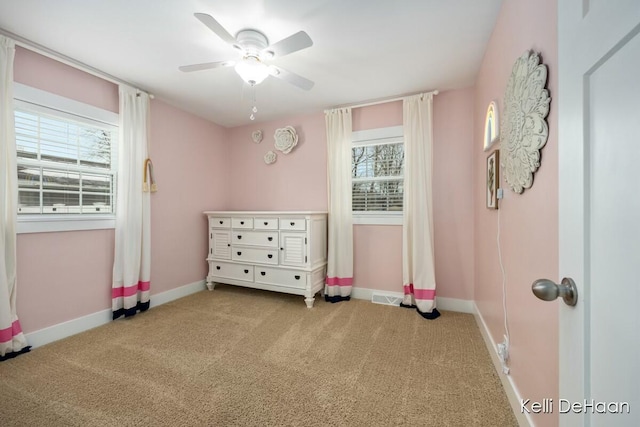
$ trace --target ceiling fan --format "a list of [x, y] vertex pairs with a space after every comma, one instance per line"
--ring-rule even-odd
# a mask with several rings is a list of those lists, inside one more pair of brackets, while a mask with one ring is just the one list
[[245, 82], [252, 86], [259, 84], [270, 75], [292, 84], [304, 90], [309, 90], [314, 86], [314, 82], [294, 73], [267, 62], [273, 58], [281, 57], [306, 48], [312, 46], [313, 42], [306, 32], [300, 31], [269, 46], [267, 37], [262, 33], [253, 29], [245, 29], [238, 32], [234, 37], [210, 15], [203, 13], [194, 13], [195, 17], [203, 23], [223, 40], [242, 53], [242, 57], [238, 61], [230, 60], [180, 66], [179, 71], [190, 72], [225, 67], [235, 66], [235, 70]]

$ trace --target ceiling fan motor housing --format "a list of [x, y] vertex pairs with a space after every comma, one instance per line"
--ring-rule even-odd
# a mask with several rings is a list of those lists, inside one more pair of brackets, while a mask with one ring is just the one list
[[252, 56], [259, 57], [260, 52], [269, 46], [268, 41], [265, 35], [255, 30], [241, 30], [236, 36], [237, 43], [233, 46], [239, 50], [244, 51], [246, 56]]

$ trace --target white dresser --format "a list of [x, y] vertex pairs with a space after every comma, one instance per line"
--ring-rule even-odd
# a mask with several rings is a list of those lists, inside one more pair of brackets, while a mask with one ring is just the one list
[[315, 294], [323, 289], [326, 276], [327, 252], [327, 212], [315, 212], [243, 211], [205, 211], [208, 218], [209, 246], [207, 260], [209, 267], [207, 286], [209, 290], [213, 290], [215, 282], [306, 296], [304, 302], [310, 309], [313, 305]]

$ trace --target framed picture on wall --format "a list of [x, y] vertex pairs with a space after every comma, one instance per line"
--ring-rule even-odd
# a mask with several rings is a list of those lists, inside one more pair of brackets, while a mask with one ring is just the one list
[[497, 191], [499, 187], [499, 150], [494, 150], [487, 158], [486, 171], [486, 206], [490, 209], [498, 209]]

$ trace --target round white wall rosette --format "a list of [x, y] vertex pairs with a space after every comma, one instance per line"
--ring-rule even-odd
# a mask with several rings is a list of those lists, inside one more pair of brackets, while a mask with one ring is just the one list
[[272, 151], [268, 151], [264, 156], [264, 160], [265, 164], [269, 165], [274, 163], [276, 161], [277, 157], [276, 153]]
[[298, 139], [295, 129], [291, 126], [287, 126], [276, 130], [274, 136], [275, 142], [274, 144], [275, 148], [285, 154], [291, 152], [293, 148], [297, 145]]
[[263, 138], [263, 134], [262, 130], [257, 130], [252, 133], [252, 139], [254, 143], [259, 143], [261, 142]]

